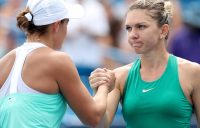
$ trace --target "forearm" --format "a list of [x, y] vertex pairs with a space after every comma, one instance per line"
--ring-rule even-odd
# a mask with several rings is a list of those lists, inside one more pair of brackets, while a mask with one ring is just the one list
[[101, 121], [97, 128], [109, 128], [111, 125], [114, 117], [117, 110], [118, 105], [119, 103], [120, 95], [120, 91], [117, 89], [115, 89], [109, 93], [107, 100], [107, 106], [106, 111], [102, 119], [101, 120]]
[[[107, 86], [101, 86], [97, 91], [97, 92], [93, 98], [89, 95], [86, 97], [88, 97], [86, 101], [84, 102], [81, 101], [77, 104], [79, 104], [79, 107], [80, 107], [76, 113], [78, 116], [79, 114], [79, 119], [81, 120], [83, 124], [88, 125], [90, 127], [96, 127], [99, 123], [103, 117], [104, 114], [106, 110], [107, 105], [106, 103], [108, 94], [108, 90]], [[81, 105], [86, 109], [83, 109], [80, 105]], [[81, 100], [80, 97], [78, 98]], [[87, 95], [86, 93], [85, 95]]]
[[94, 128], [109, 128], [110, 125], [108, 119], [107, 118], [107, 114], [106, 111], [98, 126]]
[[102, 118], [106, 110], [107, 104], [108, 91], [108, 87], [106, 86], [100, 86], [97, 91], [94, 97], [93, 98], [96, 104], [96, 106], [99, 112], [99, 115], [100, 113]]
[[[106, 101], [105, 99], [102, 103], [101, 101], [102, 105], [104, 105], [104, 107], [106, 107], [103, 113], [105, 114], [103, 115], [102, 116], [101, 120], [97, 127], [94, 128], [109, 128], [110, 124], [110, 122], [108, 118], [107, 103], [108, 105], [107, 101], [108, 103], [108, 98], [107, 96]], [[96, 95], [94, 96], [96, 96], [101, 86], [96, 90], [94, 90]]]
[[107, 118], [107, 114], [105, 114], [107, 111], [107, 107], [108, 107], [107, 103], [108, 99], [108, 93], [112, 91], [114, 89], [115, 85], [115, 76], [114, 72], [111, 71], [106, 69], [96, 69], [92, 74], [91, 72], [90, 80], [90, 84], [93, 89], [94, 93], [95, 93], [94, 100], [97, 104], [95, 105], [98, 105], [98, 109], [100, 112], [101, 113], [99, 122], [97, 123], [100, 124], [96, 127], [102, 128], [109, 127], [104, 125], [109, 123], [106, 122], [108, 122]]

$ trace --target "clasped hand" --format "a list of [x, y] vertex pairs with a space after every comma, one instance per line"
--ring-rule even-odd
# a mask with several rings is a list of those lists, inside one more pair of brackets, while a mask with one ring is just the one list
[[111, 70], [110, 70], [103, 68], [104, 69], [99, 68], [95, 70], [90, 74], [89, 80], [90, 84], [90, 85], [93, 89], [95, 91], [99, 88], [97, 87], [104, 85], [108, 87], [109, 92], [113, 90], [115, 85], [115, 78], [116, 80], [114, 72]]

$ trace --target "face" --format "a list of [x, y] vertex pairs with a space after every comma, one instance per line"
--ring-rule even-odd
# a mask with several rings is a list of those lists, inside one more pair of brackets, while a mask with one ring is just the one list
[[10, 0], [8, 1], [11, 6], [12, 4], [12, 7], [17, 8], [19, 8], [22, 4], [23, 0]]
[[160, 42], [161, 32], [161, 28], [158, 27], [157, 22], [153, 19], [147, 14], [146, 10], [136, 9], [129, 11], [126, 18], [125, 25], [128, 35], [128, 41], [131, 46], [132, 47], [133, 47], [136, 53], [140, 54], [144, 54], [148, 53], [153, 50], [159, 45], [161, 44]]
[[56, 33], [56, 38], [55, 43], [56, 41], [55, 45], [56, 45], [55, 47], [54, 45], [55, 49], [60, 49], [61, 48], [64, 41], [66, 37], [67, 33], [67, 27], [69, 20], [70, 19], [66, 19], [59, 22], [59, 24], [58, 29]]

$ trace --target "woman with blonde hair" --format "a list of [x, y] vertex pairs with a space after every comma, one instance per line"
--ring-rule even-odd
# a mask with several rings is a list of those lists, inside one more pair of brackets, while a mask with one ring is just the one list
[[[114, 70], [116, 78], [115, 86], [114, 90], [109, 93], [107, 101], [107, 109], [101, 124], [100, 125], [101, 127], [106, 128], [110, 126], [114, 117], [119, 102], [121, 101], [123, 115], [127, 128], [190, 128], [190, 120], [194, 110], [199, 120], [200, 116], [200, 101], [199, 97], [200, 91], [200, 68], [199, 64], [177, 57], [169, 53], [166, 49], [166, 44], [170, 29], [169, 23], [170, 15], [165, 8], [165, 2], [160, 0], [136, 0], [130, 7], [126, 16], [125, 24], [128, 36], [128, 42], [135, 51], [136, 53], [142, 56], [134, 62]], [[108, 74], [102, 69], [97, 69], [90, 75], [90, 82], [93, 88], [97, 90], [102, 78], [103, 78]]]

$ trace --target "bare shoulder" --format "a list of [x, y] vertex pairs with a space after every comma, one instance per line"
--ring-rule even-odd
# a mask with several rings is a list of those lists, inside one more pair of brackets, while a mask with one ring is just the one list
[[[15, 49], [11, 51], [4, 56], [0, 59], [0, 64], [1, 70], [0, 75], [3, 71], [10, 72], [11, 69], [14, 63], [16, 55], [15, 54], [16, 49], [15, 51]], [[5, 68], [2, 68], [3, 67]]]
[[1, 58], [0, 59], [1, 64], [2, 63], [11, 59], [14, 60], [15, 59], [15, 55], [16, 49], [15, 49], [11, 51]]
[[71, 59], [66, 53], [59, 51], [49, 50], [41, 59], [44, 58], [43, 63], [40, 63], [42, 66], [44, 62], [45, 64], [46, 65], [42, 67], [46, 68], [43, 70], [47, 70], [48, 74], [49, 75], [53, 78], [58, 82], [60, 87], [63, 86], [65, 86], [68, 81], [68, 86], [70, 82], [71, 84], [73, 80], [79, 81], [79, 78], [77, 70], [75, 65]]
[[200, 72], [200, 65], [198, 63], [192, 62], [182, 58], [178, 58], [178, 65], [180, 68], [181, 69], [192, 75], [192, 74], [195, 75], [196, 73], [200, 73], [199, 70]]
[[13, 66], [15, 59], [15, 50], [13, 50], [11, 51], [4, 56], [0, 59], [0, 79], [1, 77], [0, 82], [0, 87], [1, 87], [7, 78]]
[[56, 62], [56, 64], [63, 64], [69, 61], [71, 61], [71, 59], [66, 53], [58, 51], [54, 51], [49, 54], [49, 55], [51, 59], [53, 59], [54, 62]]
[[[34, 51], [36, 52], [31, 53], [27, 60], [28, 60], [27, 64], [31, 67], [36, 69], [41, 70], [44, 72], [47, 72], [50, 76], [50, 74], [53, 75], [57, 73], [59, 73], [68, 70], [72, 64], [72, 62], [70, 58], [66, 53], [58, 51], [48, 48], [41, 48], [36, 50], [38, 51]], [[55, 77], [57, 77], [56, 75]], [[38, 66], [39, 65], [41, 66]]]
[[122, 95], [124, 87], [129, 71], [130, 70], [133, 63], [130, 63], [130, 64], [117, 68], [114, 70], [116, 78], [116, 86], [120, 91]]
[[178, 58], [178, 64], [180, 72], [181, 73], [185, 74], [186, 76], [187, 74], [188, 80], [192, 82], [191, 84], [194, 85], [193, 87], [197, 85], [198, 83], [200, 87], [200, 65], [197, 63], [193, 62], [180, 58]]
[[58, 51], [50, 51], [50, 52], [47, 56], [49, 57], [45, 57], [49, 59], [46, 61], [50, 61], [50, 63], [56, 68], [54, 68], [56, 71], [63, 70], [71, 68], [71, 66], [75, 66], [74, 65], [71, 59], [66, 53]]
[[132, 65], [132, 63], [129, 64], [115, 69], [114, 70], [116, 77], [120, 77], [121, 78], [125, 76], [126, 76], [130, 69]]

